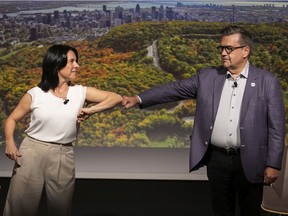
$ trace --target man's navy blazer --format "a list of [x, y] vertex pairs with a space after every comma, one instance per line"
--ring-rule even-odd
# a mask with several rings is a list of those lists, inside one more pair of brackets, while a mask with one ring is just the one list
[[[269, 72], [255, 67], [250, 64], [248, 78], [246, 84], [242, 102], [240, 118], [240, 138], [241, 144], [240, 148], [242, 165], [247, 179], [252, 183], [259, 183], [263, 182], [265, 167], [272, 167], [281, 170], [281, 165], [284, 147], [285, 127], [285, 108], [280, 83], [276, 76]], [[225, 82], [227, 69], [221, 66], [219, 67], [210, 67], [202, 69], [190, 78], [185, 79], [158, 86], [143, 92], [139, 95], [142, 101], [140, 108], [148, 107], [153, 105], [192, 98], [196, 99], [196, 107], [193, 130], [191, 135], [190, 160], [190, 171], [196, 170], [205, 165], [203, 158], [208, 148], [224, 83]]]

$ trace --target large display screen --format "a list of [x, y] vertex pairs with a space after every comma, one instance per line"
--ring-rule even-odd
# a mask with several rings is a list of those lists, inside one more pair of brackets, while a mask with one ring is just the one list
[[[119, 1], [115, 2], [75, 1], [38, 1], [21, 2], [1, 1], [0, 12], [0, 119], [1, 123], [0, 142], [1, 155], [0, 176], [11, 176], [13, 164], [5, 155], [4, 121], [27, 91], [38, 84], [41, 78], [41, 67], [44, 53], [52, 44], [66, 44], [74, 47], [78, 50], [80, 67], [76, 84], [96, 87], [103, 90], [112, 91], [122, 95], [136, 95], [154, 86], [189, 77], [203, 67], [221, 64], [217, 49], [219, 34], [222, 28], [233, 23], [245, 27], [253, 34], [255, 42], [255, 50], [250, 62], [256, 66], [266, 69], [276, 74], [281, 82], [285, 102], [287, 108], [287, 54], [288, 46], [287, 39], [288, 1], [185, 1], [176, 3], [172, 1], [155, 2]], [[206, 180], [205, 168], [189, 174], [189, 156], [190, 136], [192, 132], [196, 103], [193, 99], [172, 103], [159, 105], [145, 109], [133, 108], [126, 110], [119, 105], [111, 110], [95, 114], [81, 124], [77, 141], [75, 145], [77, 178], [183, 179]], [[29, 123], [29, 115], [18, 124], [15, 133], [15, 141], [19, 146], [24, 136]]]

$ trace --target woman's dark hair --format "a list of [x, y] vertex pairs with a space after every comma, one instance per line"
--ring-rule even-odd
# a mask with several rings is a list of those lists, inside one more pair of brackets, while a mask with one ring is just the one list
[[67, 54], [70, 50], [74, 52], [76, 56], [76, 60], [78, 63], [78, 53], [76, 49], [67, 45], [53, 45], [45, 53], [42, 65], [42, 76], [41, 81], [38, 85], [39, 88], [46, 92], [50, 89], [54, 89], [53, 90], [57, 87], [59, 83], [58, 72], [67, 65]]
[[240, 42], [239, 40], [240, 46], [248, 46], [250, 47], [250, 51], [249, 56], [252, 55], [252, 54], [254, 50], [254, 45], [252, 35], [248, 31], [243, 28], [239, 26], [236, 26], [232, 25], [224, 28], [221, 32], [221, 39], [223, 36], [227, 36], [235, 34], [240, 34]]

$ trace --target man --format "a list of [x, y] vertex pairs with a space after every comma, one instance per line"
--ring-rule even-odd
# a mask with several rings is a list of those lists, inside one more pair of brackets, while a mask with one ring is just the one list
[[250, 64], [248, 59], [252, 53], [253, 43], [250, 33], [238, 26], [228, 26], [221, 31], [220, 45], [217, 47], [221, 56], [223, 66], [217, 67], [210, 67], [202, 69], [195, 75], [190, 78], [162, 85], [145, 91], [138, 96], [124, 97], [122, 103], [125, 108], [129, 108], [138, 104], [142, 108], [158, 104], [192, 98], [197, 98], [197, 104], [193, 132], [191, 137], [190, 160], [190, 171], [198, 170], [202, 165], [207, 165], [207, 175], [211, 186], [212, 208], [215, 216], [235, 216], [236, 199], [238, 202], [241, 216], [259, 216], [261, 211], [260, 207], [262, 196], [263, 184], [270, 185], [277, 179], [278, 172], [281, 168], [281, 164], [284, 146], [285, 126], [285, 111], [281, 88], [278, 80], [272, 73], [255, 67]]

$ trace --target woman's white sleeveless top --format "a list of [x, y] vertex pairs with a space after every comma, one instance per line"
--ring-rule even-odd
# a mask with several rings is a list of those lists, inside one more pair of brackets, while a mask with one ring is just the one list
[[65, 100], [63, 98], [59, 98], [53, 95], [50, 91], [46, 92], [42, 91], [39, 87], [34, 87], [27, 92], [31, 95], [32, 100], [31, 105], [31, 121], [28, 128], [25, 131], [27, 135], [38, 140], [46, 142], [52, 142], [59, 143], [63, 144], [72, 142], [76, 140], [78, 129], [79, 124], [77, 124], [77, 115], [83, 106], [85, 102], [86, 94], [87, 87], [80, 85], [76, 85], [74, 86], [70, 86], [68, 91], [67, 96], [68, 103], [64, 103]]

